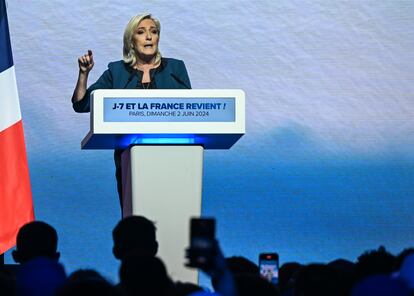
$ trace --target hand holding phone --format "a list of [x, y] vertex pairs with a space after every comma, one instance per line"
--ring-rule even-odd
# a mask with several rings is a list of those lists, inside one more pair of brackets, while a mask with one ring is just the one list
[[187, 252], [187, 257], [189, 260], [187, 266], [204, 269], [209, 269], [213, 262], [215, 254], [215, 219], [211, 218], [192, 218], [190, 223], [190, 246]]

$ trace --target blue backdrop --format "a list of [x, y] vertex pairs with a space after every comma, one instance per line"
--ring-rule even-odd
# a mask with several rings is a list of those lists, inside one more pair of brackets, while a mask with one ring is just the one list
[[[89, 115], [73, 113], [70, 100], [77, 75], [77, 57], [92, 48], [95, 58], [95, 66], [90, 76], [90, 82], [95, 81], [111, 61], [121, 59], [123, 30], [131, 16], [150, 10], [161, 22], [161, 52], [165, 56], [185, 60], [194, 89], [241, 88], [247, 93], [247, 134], [230, 150], [206, 151], [203, 196], [203, 213], [217, 218], [219, 239], [226, 255], [244, 255], [255, 261], [261, 251], [278, 251], [281, 261], [319, 262], [341, 257], [353, 260], [364, 250], [384, 245], [395, 253], [413, 243], [414, 205], [414, 99], [414, 21], [414, 1], [373, 1], [241, 1], [237, 0], [217, 1], [109, 1], [34, 1], [8, 0], [9, 23], [27, 147], [36, 217], [55, 226], [59, 234], [59, 248], [67, 271], [88, 267], [95, 268], [113, 281], [117, 280], [118, 263], [112, 256], [111, 230], [120, 218], [111, 151], [80, 151], [80, 142], [89, 129]], [[7, 253], [6, 262], [13, 261]]]

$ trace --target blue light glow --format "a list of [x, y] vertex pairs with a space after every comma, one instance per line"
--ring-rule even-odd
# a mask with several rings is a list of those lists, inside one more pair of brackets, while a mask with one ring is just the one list
[[139, 138], [136, 140], [136, 144], [193, 144], [195, 143], [194, 138]]

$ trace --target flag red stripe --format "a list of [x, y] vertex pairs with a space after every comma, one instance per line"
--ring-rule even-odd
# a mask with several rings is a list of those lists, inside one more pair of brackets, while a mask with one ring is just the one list
[[28, 222], [32, 221], [34, 217], [29, 174], [24, 137], [22, 121], [21, 120], [8, 128], [0, 132], [0, 221], [0, 255], [15, 245], [15, 241], [17, 233], [20, 227]]

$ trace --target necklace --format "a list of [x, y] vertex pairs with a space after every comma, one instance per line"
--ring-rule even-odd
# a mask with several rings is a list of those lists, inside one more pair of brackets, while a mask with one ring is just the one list
[[151, 82], [143, 83], [141, 81], [142, 88], [145, 89], [149, 89]]

